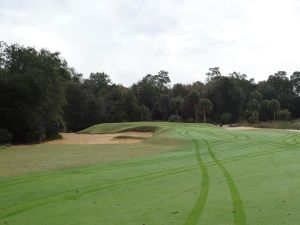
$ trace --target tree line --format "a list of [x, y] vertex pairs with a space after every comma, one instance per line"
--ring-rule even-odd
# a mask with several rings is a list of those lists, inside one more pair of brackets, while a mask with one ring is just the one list
[[58, 137], [60, 130], [77, 131], [95, 124], [107, 122], [144, 121], [205, 122], [222, 124], [246, 121], [253, 123], [270, 120], [287, 120], [300, 117], [300, 72], [296, 71], [289, 76], [285, 71], [279, 71], [269, 76], [267, 80], [258, 82], [244, 74], [237, 72], [233, 72], [227, 75], [223, 75], [218, 67], [210, 68], [206, 74], [205, 82], [197, 81], [191, 84], [183, 84], [179, 83], [172, 85], [168, 72], [163, 70], [155, 74], [147, 74], [129, 87], [113, 83], [108, 75], [103, 72], [91, 73], [88, 78], [69, 67], [66, 61], [61, 58], [59, 53], [22, 46], [15, 44], [9, 45], [0, 41], [0, 142], [6, 142], [11, 141], [17, 143], [37, 142]]

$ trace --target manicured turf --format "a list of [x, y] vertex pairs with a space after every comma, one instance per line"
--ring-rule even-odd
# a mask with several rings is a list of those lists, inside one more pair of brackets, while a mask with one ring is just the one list
[[[0, 224], [37, 225], [78, 225], [82, 224], [93, 225], [189, 225], [202, 224], [206, 225], [233, 224], [298, 224], [300, 220], [300, 134], [295, 132], [268, 130], [231, 131], [207, 125], [164, 123], [123, 123], [111, 125], [100, 125], [84, 131], [94, 133], [117, 132], [140, 127], [157, 127], [155, 136], [143, 143], [128, 145], [118, 145], [119, 150], [139, 147], [141, 151], [155, 149], [160, 146], [164, 151], [151, 155], [140, 156], [130, 159], [95, 164], [48, 172], [42, 172], [19, 176], [9, 176], [0, 178]], [[91, 147], [81, 145], [82, 152]], [[116, 145], [109, 147], [112, 151], [116, 150]], [[57, 161], [61, 157], [57, 154]], [[117, 155], [113, 160], [118, 159]]]

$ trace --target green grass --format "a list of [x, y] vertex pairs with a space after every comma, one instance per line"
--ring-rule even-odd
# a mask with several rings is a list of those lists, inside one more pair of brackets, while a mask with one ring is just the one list
[[122, 123], [109, 123], [98, 125], [93, 126], [82, 131], [78, 132], [79, 133], [97, 134], [116, 133], [130, 131], [137, 131], [146, 132], [148, 131], [155, 132], [161, 129], [162, 128], [161, 123], [157, 125], [154, 123], [145, 123], [147, 122], [141, 123], [135, 122], [129, 123], [126, 122]]
[[[156, 132], [154, 137], [140, 144], [105, 146], [112, 151], [119, 149], [140, 148], [140, 150], [162, 148], [167, 151], [121, 160], [99, 163], [49, 172], [47, 171], [17, 176], [8, 176], [0, 178], [0, 224], [29, 225], [78, 225], [82, 224], [93, 225], [199, 225], [266, 224], [298, 224], [300, 220], [300, 175], [300, 133], [279, 130], [256, 130], [232, 131], [207, 125], [166, 123], [147, 123], [127, 123], [98, 125], [83, 131], [87, 133], [104, 133], [135, 129], [139, 131], [139, 127], [152, 127]], [[80, 147], [83, 152], [92, 147], [82, 145]], [[56, 155], [58, 161], [60, 156]]]

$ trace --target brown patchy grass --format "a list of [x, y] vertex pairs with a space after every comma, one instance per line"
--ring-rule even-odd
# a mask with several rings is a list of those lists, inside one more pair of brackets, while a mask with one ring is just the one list
[[[41, 171], [48, 171], [93, 164], [122, 160], [148, 155], [152, 155], [168, 151], [174, 149], [174, 146], [155, 141], [143, 141], [143, 138], [137, 138], [140, 143], [124, 144], [123, 141], [129, 142], [124, 138], [119, 138], [111, 140], [115, 143], [122, 143], [120, 144], [95, 144], [94, 141], [86, 140], [87, 137], [70, 135], [74, 143], [71, 144], [69, 139], [68, 144], [61, 142], [65, 139], [48, 142], [41, 144], [6, 147], [0, 148], [0, 176], [18, 175]], [[141, 132], [135, 133], [129, 132], [125, 135], [133, 135], [141, 137], [149, 136], [151, 134], [146, 134]], [[81, 139], [75, 141], [74, 137], [81, 137]], [[129, 138], [131, 142], [133, 140]], [[116, 134], [117, 136], [121, 134]]]

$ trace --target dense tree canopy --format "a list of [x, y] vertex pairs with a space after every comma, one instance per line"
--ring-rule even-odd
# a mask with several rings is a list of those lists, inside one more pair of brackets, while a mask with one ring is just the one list
[[252, 122], [280, 119], [284, 120], [300, 117], [300, 72], [296, 71], [289, 76], [285, 71], [279, 71], [269, 76], [267, 80], [256, 83], [246, 75], [235, 71], [227, 75], [223, 75], [218, 67], [210, 68], [205, 83], [198, 81], [191, 84], [182, 84], [178, 83], [171, 86], [171, 81], [167, 71], [162, 70], [155, 74], [147, 74], [131, 86], [127, 87], [113, 83], [108, 74], [101, 72], [91, 73], [88, 78], [68, 67], [66, 62], [60, 58], [59, 53], [53, 53], [43, 49], [39, 51], [33, 48], [25, 47], [16, 44], [10, 45], [0, 42], [0, 141], [10, 140], [21, 143], [34, 142], [57, 137], [59, 130], [77, 131], [98, 123], [112, 122], [154, 120], [200, 122], [199, 116], [203, 117], [202, 122], [223, 123], [230, 123], [242, 120]]
[[15, 44], [10, 46], [6, 45], [5, 43], [1, 43], [0, 78], [0, 128], [5, 129], [12, 135], [12, 139], [16, 142], [33, 142], [56, 137], [58, 132], [65, 126], [63, 115], [63, 107], [66, 103], [65, 92], [66, 84], [70, 78], [70, 74], [65, 62], [59, 58], [59, 53], [52, 53], [46, 50], [37, 51], [33, 48], [26, 48]]

